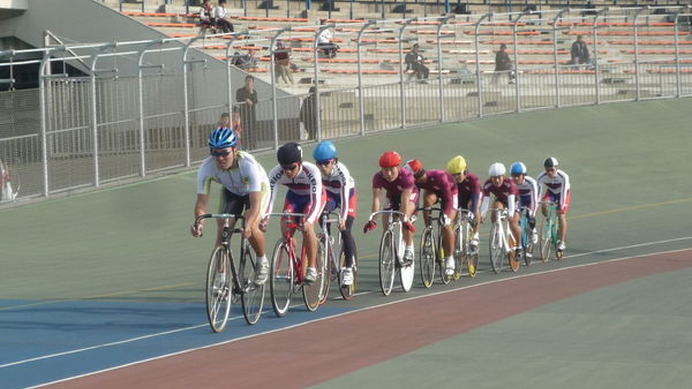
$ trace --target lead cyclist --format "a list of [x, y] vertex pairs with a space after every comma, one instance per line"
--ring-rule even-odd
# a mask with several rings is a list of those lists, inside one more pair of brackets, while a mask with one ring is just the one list
[[[568, 174], [558, 168], [559, 162], [555, 157], [548, 157], [544, 162], [545, 171], [540, 174], [537, 178], [537, 182], [540, 188], [539, 199], [555, 202], [558, 206], [558, 221], [559, 227], [558, 238], [559, 236], [557, 251], [564, 251], [566, 247], [565, 243], [566, 239], [568, 226], [566, 216], [569, 209], [571, 198], [571, 188]], [[542, 208], [544, 216], [548, 210], [545, 204]]]

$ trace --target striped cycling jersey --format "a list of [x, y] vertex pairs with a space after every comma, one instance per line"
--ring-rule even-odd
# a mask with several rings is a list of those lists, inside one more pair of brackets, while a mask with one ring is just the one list
[[540, 189], [539, 196], [542, 200], [548, 191], [549, 192], [556, 196], [559, 196], [559, 207], [562, 208], [570, 190], [570, 183], [569, 176], [563, 171], [558, 168], [555, 176], [551, 177], [546, 171], [542, 172], [537, 178], [537, 183]]
[[341, 216], [342, 220], [346, 220], [349, 212], [350, 197], [352, 191], [355, 187], [355, 182], [348, 169], [343, 163], [337, 161], [332, 170], [330, 175], [322, 175], [322, 184], [329, 195], [335, 198], [339, 198], [339, 205], [341, 209]]
[[276, 196], [278, 191], [277, 184], [281, 184], [287, 186], [289, 191], [296, 195], [301, 196], [310, 197], [309, 208], [304, 212], [307, 216], [307, 221], [314, 224], [319, 216], [323, 206], [323, 193], [322, 176], [317, 166], [309, 162], [303, 161], [300, 165], [299, 172], [294, 179], [287, 177], [281, 165], [276, 165], [269, 174], [269, 184], [271, 196], [265, 214], [271, 213]]
[[216, 182], [222, 185], [232, 193], [241, 196], [245, 196], [252, 192], [257, 192], [268, 189], [269, 181], [265, 170], [255, 159], [251, 154], [242, 151], [238, 151], [235, 157], [235, 161], [232, 167], [228, 170], [219, 168], [213, 156], [207, 157], [202, 163], [197, 176], [197, 193], [209, 195], [210, 191], [211, 182]]
[[534, 215], [537, 208], [538, 198], [538, 190], [537, 181], [533, 178], [525, 174], [524, 178], [524, 182], [520, 184], [515, 183], [519, 194], [519, 206], [525, 206], [531, 210], [531, 215]]

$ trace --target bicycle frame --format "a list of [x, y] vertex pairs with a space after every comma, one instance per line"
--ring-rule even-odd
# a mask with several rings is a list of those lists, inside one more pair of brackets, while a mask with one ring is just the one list
[[455, 229], [456, 233], [455, 254], [455, 263], [456, 269], [453, 278], [458, 280], [462, 274], [462, 259], [466, 260], [469, 277], [475, 277], [478, 266], [478, 251], [471, 252], [470, 247], [470, 242], [473, 235], [473, 224], [475, 220], [475, 216], [473, 212], [464, 208], [458, 208]]
[[[515, 259], [511, 257], [515, 255], [510, 244], [511, 236], [511, 230], [509, 224], [509, 216], [506, 208], [493, 208], [493, 222], [491, 226], [490, 247], [490, 259], [492, 269], [496, 274], [500, 272], [504, 266], [504, 260], [506, 257], [512, 266]], [[512, 267], [513, 272], [517, 270], [514, 265]]]
[[280, 217], [284, 218], [295, 217], [301, 220], [299, 223], [287, 223], [285, 231], [282, 231], [282, 238], [289, 248], [288, 254], [289, 252], [290, 265], [295, 276], [294, 285], [299, 286], [304, 283], [304, 268], [308, 265], [303, 263], [306, 254], [304, 246], [301, 250], [301, 256], [296, 256], [295, 240], [293, 237], [296, 231], [301, 225], [306, 216], [305, 214], [297, 213], [271, 213], [265, 216], [265, 220], [271, 217]]
[[[550, 253], [552, 248], [557, 254], [558, 236], [558, 230], [559, 226], [557, 210], [557, 203], [552, 201], [542, 201], [538, 204], [541, 206], [542, 212], [541, 224], [539, 232], [539, 241], [542, 261], [547, 262], [550, 258]], [[558, 260], [562, 258], [562, 255], [558, 254], [555, 256]]]
[[445, 274], [445, 265], [443, 262], [445, 258], [444, 248], [442, 246], [442, 230], [444, 226], [441, 215], [443, 210], [438, 206], [430, 206], [416, 209], [423, 212], [427, 215], [426, 227], [421, 236], [420, 251], [420, 259], [421, 279], [423, 284], [426, 288], [430, 288], [433, 284], [435, 279], [435, 271], [439, 266], [440, 274], [440, 278], [444, 284], [448, 284], [452, 277]]
[[[322, 236], [319, 238], [323, 249], [320, 254], [323, 260], [327, 265], [327, 275], [325, 275], [324, 288], [322, 292], [321, 303], [325, 303], [328, 298], [330, 285], [333, 278], [338, 279], [341, 272], [341, 265], [339, 260], [341, 255], [341, 234], [337, 227], [340, 225], [341, 219], [340, 214], [335, 212], [322, 212], [320, 224], [322, 229]], [[336, 239], [331, 235], [331, 230], [332, 223], [337, 225]], [[337, 255], [334, 253], [340, 253]]]

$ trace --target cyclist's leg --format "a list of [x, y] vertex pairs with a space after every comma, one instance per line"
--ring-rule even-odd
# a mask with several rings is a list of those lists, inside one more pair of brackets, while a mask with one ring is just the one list
[[357, 251], [356, 250], [356, 243], [351, 230], [353, 224], [355, 220], [354, 216], [348, 215], [345, 226], [346, 228], [341, 232], [342, 236], [342, 241], [343, 249], [345, 257], [345, 267], [352, 267], [355, 261]]
[[563, 206], [560, 208], [558, 208], [559, 230], [559, 234], [558, 234], [560, 242], [562, 242], [563, 245], [566, 244], [566, 239], [568, 226], [566, 217], [570, 204], [571, 197], [571, 193], [568, 191], [565, 197]]

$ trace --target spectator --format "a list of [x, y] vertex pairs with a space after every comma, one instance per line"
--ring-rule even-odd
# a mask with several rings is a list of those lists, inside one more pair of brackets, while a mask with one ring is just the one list
[[[419, 44], [415, 43], [407, 55], [405, 57], [405, 62], [407, 66], [406, 71], [410, 69], [414, 71], [416, 78], [420, 80], [427, 80], [429, 75], [429, 68], [424, 65], [425, 59], [420, 52]], [[423, 81], [426, 83], [428, 81]]]
[[[317, 45], [319, 57], [328, 58], [334, 58], [339, 48], [339, 46], [332, 42], [333, 36], [333, 32], [328, 28], [321, 31], [318, 37], [318, 45]], [[328, 19], [321, 19], [320, 22], [321, 25], [325, 25]]]
[[509, 80], [509, 84], [513, 84], [515, 76], [514, 73], [511, 59], [506, 51], [506, 44], [501, 44], [500, 49], [496, 54], [495, 61], [495, 74], [493, 78], [493, 83], [497, 83], [499, 75], [506, 72], [508, 75]]
[[312, 86], [309, 90], [309, 94], [303, 101], [300, 111], [300, 122], [302, 122], [308, 135], [308, 139], [316, 139], [316, 133], [318, 129], [317, 106], [317, 102], [316, 87]]
[[231, 127], [238, 137], [239, 148], [243, 149], [242, 148], [243, 142], [242, 144], [243, 136], [243, 128], [240, 114], [240, 110], [238, 106], [234, 106], [232, 112]]
[[205, 0], [202, 4], [200, 8], [198, 18], [199, 16], [200, 30], [200, 35], [205, 33], [206, 29], [215, 27], [213, 11], [210, 0]]
[[576, 41], [572, 44], [571, 51], [571, 65], [590, 64], [590, 57], [588, 47], [584, 41], [582, 35], [578, 35]]
[[240, 69], [245, 70], [249, 70], [257, 68], [258, 59], [254, 55], [255, 50], [249, 48], [248, 54], [240, 54], [237, 50], [233, 55], [232, 64]]
[[290, 49], [286, 47], [282, 41], [278, 41], [277, 46], [273, 54], [274, 56], [274, 65], [275, 75], [277, 79], [281, 78], [285, 83], [290, 84], [294, 84], [290, 66], [291, 65], [290, 58]]
[[226, 3], [226, 0], [219, 0], [218, 5], [215, 10], [215, 26], [225, 33], [229, 33], [234, 32], [234, 27], [230, 20], [230, 16], [227, 11], [225, 7]]
[[236, 101], [240, 104], [239, 107], [240, 121], [243, 125], [246, 132], [244, 138], [246, 150], [251, 150], [255, 148], [254, 140], [257, 136], [256, 119], [256, 106], [258, 102], [257, 91], [255, 90], [254, 77], [248, 74], [245, 79], [245, 85], [236, 91]]

